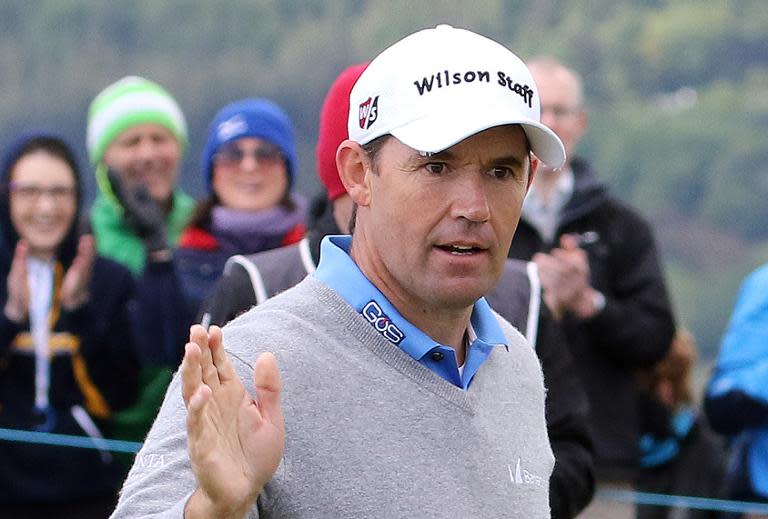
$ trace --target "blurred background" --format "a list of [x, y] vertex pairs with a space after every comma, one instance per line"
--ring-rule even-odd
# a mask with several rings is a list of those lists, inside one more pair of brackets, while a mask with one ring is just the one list
[[[638, 208], [655, 228], [678, 320], [694, 332], [702, 352], [701, 377], [716, 352], [742, 277], [768, 258], [768, 4], [763, 0], [587, 0], [580, 2], [537, 0], [414, 1], [318, 0], [122, 0], [116, 3], [79, 0], [0, 0], [0, 138], [5, 142], [21, 129], [41, 126], [59, 128], [77, 148], [85, 167], [85, 125], [89, 101], [108, 84], [128, 74], [143, 75], [163, 85], [177, 98], [188, 120], [191, 139], [180, 184], [195, 197], [203, 194], [200, 155], [208, 122], [223, 103], [249, 96], [270, 97], [286, 109], [296, 125], [300, 153], [298, 187], [308, 197], [320, 189], [313, 169], [319, 107], [328, 86], [346, 65], [366, 60], [412, 31], [442, 23], [473, 29], [508, 46], [524, 59], [547, 54], [561, 59], [583, 74], [591, 124], [579, 152], [593, 160], [599, 177], [610, 185], [616, 195]], [[86, 187], [93, 196], [93, 180]]]

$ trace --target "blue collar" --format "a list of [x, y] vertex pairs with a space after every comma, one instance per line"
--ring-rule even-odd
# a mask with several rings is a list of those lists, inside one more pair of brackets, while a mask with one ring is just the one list
[[465, 360], [462, 377], [456, 364], [454, 350], [436, 342], [404, 318], [382, 293], [366, 278], [349, 255], [352, 241], [351, 236], [326, 236], [321, 243], [320, 261], [314, 276], [336, 291], [346, 302], [365, 317], [380, 334], [418, 361], [460, 387], [467, 388], [473, 376], [490, 354], [493, 346], [502, 345], [508, 348], [507, 339], [484, 297], [475, 302], [470, 319], [470, 342]]

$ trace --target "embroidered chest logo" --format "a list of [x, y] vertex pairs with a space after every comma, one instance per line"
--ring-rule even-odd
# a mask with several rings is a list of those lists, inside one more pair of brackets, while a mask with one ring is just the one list
[[397, 345], [403, 341], [405, 335], [390, 319], [376, 302], [372, 300], [365, 305], [361, 312], [364, 317], [371, 323], [375, 330], [384, 336], [389, 341]]
[[509, 477], [512, 483], [516, 485], [532, 485], [541, 486], [545, 483], [543, 478], [523, 468], [521, 464], [521, 459], [518, 458], [514, 469], [508, 464]]
[[364, 102], [359, 105], [359, 125], [361, 129], [368, 129], [377, 120], [378, 112], [378, 101], [379, 95], [374, 98], [370, 97]]

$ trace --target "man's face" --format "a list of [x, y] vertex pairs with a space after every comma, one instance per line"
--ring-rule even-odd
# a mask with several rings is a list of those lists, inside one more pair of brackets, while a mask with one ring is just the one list
[[502, 126], [483, 131], [442, 152], [426, 157], [392, 137], [383, 145], [366, 177], [368, 199], [359, 204], [353, 251], [354, 258], [374, 284], [397, 306], [404, 302], [417, 308], [466, 308], [493, 287], [500, 276], [519, 218], [523, 199], [529, 185], [531, 164], [525, 134], [519, 126]]
[[106, 149], [103, 160], [106, 165], [119, 173], [123, 182], [128, 186], [146, 185], [151, 197], [161, 205], [168, 202], [175, 186], [181, 157], [181, 147], [174, 135], [165, 127], [155, 124], [142, 124], [130, 128], [121, 133]]
[[555, 69], [532, 66], [530, 69], [539, 92], [541, 103], [541, 122], [554, 131], [562, 141], [569, 160], [575, 148], [583, 135], [587, 125], [587, 117], [582, 105], [576, 80], [566, 69]]

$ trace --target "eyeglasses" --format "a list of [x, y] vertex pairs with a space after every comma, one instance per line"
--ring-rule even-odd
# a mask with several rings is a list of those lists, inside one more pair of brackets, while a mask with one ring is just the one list
[[55, 185], [51, 186], [43, 186], [35, 184], [31, 184], [15, 182], [9, 183], [9, 191], [19, 199], [26, 202], [37, 202], [44, 194], [50, 197], [54, 202], [58, 203], [69, 202], [73, 200], [75, 196], [76, 190], [74, 186]]
[[251, 156], [254, 161], [265, 166], [273, 166], [280, 163], [284, 160], [283, 154], [277, 146], [263, 145], [251, 150], [246, 150], [236, 145], [227, 145], [218, 150], [214, 156], [214, 163], [226, 166], [239, 166], [247, 156]]
[[570, 106], [556, 105], [547, 106], [541, 105], [541, 116], [543, 117], [545, 113], [550, 113], [554, 118], [561, 119], [578, 114], [582, 110], [581, 106], [569, 107]]

